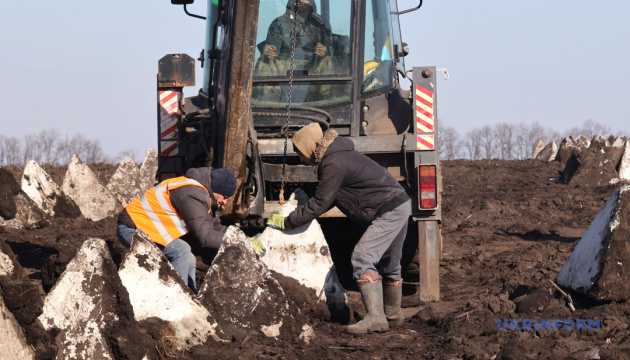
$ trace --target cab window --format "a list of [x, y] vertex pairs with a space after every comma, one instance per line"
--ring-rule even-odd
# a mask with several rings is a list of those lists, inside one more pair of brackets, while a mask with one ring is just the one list
[[362, 94], [368, 94], [388, 90], [393, 86], [393, 39], [391, 35], [391, 19], [387, 2], [382, 0], [367, 0], [365, 6], [365, 14], [363, 64], [363, 69]]
[[[326, 106], [351, 101], [352, 85], [350, 81], [344, 82], [334, 81], [335, 77], [349, 77], [351, 70], [351, 41], [352, 1], [310, 0], [298, 0], [297, 9], [295, 0], [261, 0], [259, 8], [256, 55], [252, 101], [253, 105], [269, 105], [286, 103], [289, 77], [293, 67], [292, 103], [309, 106]], [[295, 47], [293, 37], [295, 27]]]

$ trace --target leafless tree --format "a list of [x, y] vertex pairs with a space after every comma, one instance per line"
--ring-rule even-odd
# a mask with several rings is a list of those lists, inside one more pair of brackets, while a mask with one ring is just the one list
[[545, 143], [553, 139], [553, 137], [550, 137], [550, 132], [537, 122], [532, 122], [529, 126], [525, 127], [525, 131], [524, 144], [526, 151], [523, 158], [531, 158], [536, 145], [539, 139]]
[[87, 140], [85, 144], [84, 162], [92, 164], [95, 163], [102, 162], [104, 158], [103, 151], [99, 140], [95, 139], [96, 140]]
[[459, 134], [455, 128], [447, 126], [440, 129], [438, 139], [439, 146], [438, 146], [440, 157], [445, 160], [450, 160], [455, 159], [459, 157], [459, 153], [461, 146], [459, 136]]
[[524, 159], [532, 156], [528, 146], [530, 142], [528, 134], [529, 126], [525, 123], [522, 123], [513, 125], [514, 131], [514, 149], [513, 147], [514, 157], [520, 159]]
[[569, 135], [573, 136], [575, 138], [580, 137], [578, 136], [583, 135], [590, 140], [594, 135], [606, 137], [612, 133], [612, 131], [610, 127], [606, 125], [602, 124], [596, 122], [591, 119], [587, 119], [581, 126], [570, 128], [568, 131]]
[[21, 164], [26, 164], [28, 161], [33, 160], [39, 162], [40, 152], [38, 140], [36, 135], [32, 134], [28, 134], [23, 137], [23, 145], [24, 145], [21, 149]]
[[21, 157], [21, 147], [20, 140], [14, 137], [4, 137], [2, 145], [2, 151], [5, 165], [19, 164]]
[[480, 139], [480, 148], [481, 150], [480, 155], [482, 158], [489, 159], [493, 158], [495, 155], [496, 140], [494, 136], [494, 132], [491, 126], [487, 125], [483, 125], [479, 133]]
[[54, 165], [58, 164], [60, 153], [60, 147], [62, 144], [60, 140], [60, 135], [56, 129], [52, 128], [50, 129], [41, 131], [38, 136], [40, 149], [41, 153], [40, 161], [42, 165]]
[[501, 159], [512, 159], [514, 150], [515, 142], [515, 125], [504, 122], [496, 125], [494, 133], [496, 137], [500, 153]]
[[69, 163], [72, 155], [76, 154], [85, 163], [93, 163], [102, 162], [105, 157], [99, 140], [89, 140], [82, 134], [77, 134], [62, 144], [59, 148], [65, 163]]
[[479, 159], [481, 156], [481, 146], [482, 136], [481, 131], [483, 130], [478, 129], [474, 129], [470, 131], [465, 135], [465, 140], [463, 141], [463, 145], [467, 153], [469, 158], [473, 160]]

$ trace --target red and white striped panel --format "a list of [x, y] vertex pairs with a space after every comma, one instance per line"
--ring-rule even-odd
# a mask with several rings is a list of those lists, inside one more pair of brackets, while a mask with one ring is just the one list
[[435, 150], [434, 139], [434, 135], [418, 135], [417, 138], [417, 150]]
[[434, 104], [433, 97], [433, 92], [423, 88], [416, 84], [415, 92], [416, 102], [417, 131], [419, 133], [434, 132], [434, 119], [433, 112], [434, 114], [433, 105]]
[[161, 156], [174, 156], [178, 155], [178, 145], [177, 141], [162, 141], [161, 144]]
[[160, 132], [162, 140], [174, 140], [172, 141], [161, 141], [161, 156], [171, 156], [178, 155], [178, 149], [177, 144], [178, 132], [177, 134], [179, 115], [180, 117], [179, 109], [178, 96], [179, 92], [175, 91], [159, 91], [160, 113]]

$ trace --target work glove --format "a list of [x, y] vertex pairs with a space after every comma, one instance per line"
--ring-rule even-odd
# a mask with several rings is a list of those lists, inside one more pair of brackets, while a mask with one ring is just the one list
[[285, 228], [285, 216], [279, 213], [275, 213], [270, 216], [270, 217], [267, 222], [267, 225], [272, 228], [277, 229], [284, 230]]
[[253, 246], [257, 254], [261, 257], [262, 257], [266, 254], [266, 250], [262, 244], [258, 239], [257, 236], [253, 236], [249, 238], [249, 240]]

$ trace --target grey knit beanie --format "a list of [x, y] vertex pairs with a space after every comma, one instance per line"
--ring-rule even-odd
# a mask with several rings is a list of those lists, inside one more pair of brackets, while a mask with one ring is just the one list
[[228, 197], [232, 196], [235, 192], [237, 183], [236, 178], [232, 171], [223, 167], [218, 169], [214, 169], [211, 173], [211, 182], [212, 192]]

